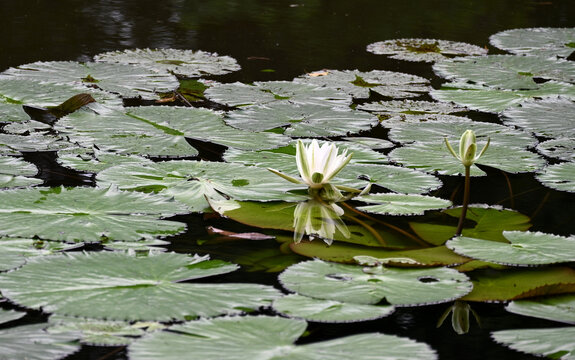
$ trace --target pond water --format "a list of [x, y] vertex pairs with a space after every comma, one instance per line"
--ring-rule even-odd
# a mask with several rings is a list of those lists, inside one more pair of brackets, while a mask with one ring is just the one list
[[[202, 1], [168, 0], [163, 1], [79, 0], [0, 1], [0, 35], [3, 39], [0, 54], [0, 71], [30, 62], [59, 60], [90, 61], [93, 55], [108, 51], [136, 48], [168, 48], [202, 50], [230, 56], [236, 59], [243, 69], [217, 78], [220, 82], [288, 80], [312, 71], [328, 69], [371, 71], [375, 69], [403, 72], [429, 78], [436, 89], [445, 81], [434, 74], [430, 64], [400, 61], [366, 52], [366, 45], [378, 41], [400, 38], [431, 38], [464, 42], [488, 48], [491, 53], [503, 53], [489, 45], [489, 36], [507, 29], [533, 27], [575, 27], [575, 1], [525, 1], [503, 0], [472, 1], [450, 0], [442, 1], [314, 0], [218, 0]], [[431, 345], [443, 360], [458, 359], [528, 359], [533, 358], [496, 344], [490, 338], [490, 332], [503, 329], [557, 326], [553, 323], [507, 313], [499, 304], [472, 303], [472, 307], [482, 318], [481, 328], [472, 320], [470, 333], [457, 336], [448, 323], [437, 329], [435, 325], [448, 304], [413, 308], [400, 308], [391, 317], [349, 325], [309, 324], [310, 336], [301, 342], [319, 341], [356, 333], [377, 331], [411, 338]], [[530, 216], [534, 230], [568, 236], [575, 233], [575, 195], [544, 188], [531, 174], [521, 175], [505, 174], [495, 169], [486, 169], [488, 177], [474, 179], [470, 203], [498, 204]], [[204, 226], [212, 225], [242, 230], [251, 229], [226, 221], [205, 219], [199, 214], [175, 218], [189, 223], [189, 231], [171, 239], [170, 250], [186, 253], [210, 253], [212, 257], [235, 261], [233, 251], [226, 245], [199, 246], [197, 239], [208, 237]], [[40, 176], [48, 186], [91, 184], [93, 180], [57, 165], [54, 153], [27, 154], [24, 158], [41, 168]], [[85, 347], [67, 359], [128, 359], [124, 348]], [[222, 282], [254, 282], [276, 285], [277, 273], [238, 271], [220, 278]], [[433, 195], [460, 202], [462, 179], [458, 177], [440, 177], [445, 185]], [[498, 116], [473, 111], [470, 116], [476, 120], [495, 122]], [[264, 245], [245, 242], [245, 249]], [[206, 146], [205, 154], [222, 149]], [[375, 131], [373, 135], [386, 136], [385, 131]], [[40, 318], [44, 315], [33, 313], [30, 319]]]

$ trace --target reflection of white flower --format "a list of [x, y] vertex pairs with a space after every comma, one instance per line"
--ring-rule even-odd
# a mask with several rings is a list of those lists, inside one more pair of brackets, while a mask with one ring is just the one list
[[318, 189], [328, 182], [339, 172], [343, 169], [351, 159], [352, 155], [347, 155], [347, 150], [343, 150], [342, 154], [338, 154], [338, 149], [335, 144], [327, 142], [320, 146], [317, 140], [313, 139], [309, 145], [305, 146], [301, 140], [298, 140], [296, 151], [296, 161], [299, 172], [304, 182], [311, 188]]
[[469, 167], [481, 157], [487, 149], [491, 140], [489, 138], [486, 144], [478, 155], [476, 155], [477, 146], [475, 133], [471, 130], [466, 130], [462, 135], [460, 139], [459, 146], [459, 154], [456, 154], [454, 150], [451, 146], [446, 137], [445, 142], [448, 149], [452, 155], [456, 158], [460, 160], [465, 167]]
[[311, 240], [316, 236], [322, 238], [326, 243], [331, 244], [338, 230], [344, 237], [348, 238], [350, 233], [347, 227], [341, 218], [344, 212], [342, 208], [335, 203], [329, 204], [313, 199], [306, 201], [298, 203], [294, 211], [294, 242], [300, 242], [304, 235], [309, 235]]

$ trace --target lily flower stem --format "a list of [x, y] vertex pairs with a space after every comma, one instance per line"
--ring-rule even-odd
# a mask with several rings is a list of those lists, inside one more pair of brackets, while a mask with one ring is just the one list
[[462, 232], [464, 220], [465, 220], [470, 198], [470, 166], [465, 166], [465, 173], [464, 194], [462, 208], [455, 236], [460, 236]]

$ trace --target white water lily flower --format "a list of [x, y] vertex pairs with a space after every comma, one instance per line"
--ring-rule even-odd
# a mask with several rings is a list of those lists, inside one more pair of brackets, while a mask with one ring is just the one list
[[301, 241], [304, 235], [308, 235], [312, 240], [315, 237], [321, 237], [327, 244], [331, 244], [337, 232], [341, 233], [344, 237], [349, 238], [350, 233], [346, 225], [341, 218], [344, 213], [343, 209], [335, 203], [328, 204], [314, 199], [298, 203], [294, 211], [294, 241], [297, 243]]
[[448, 149], [453, 156], [462, 162], [465, 167], [470, 167], [474, 163], [482, 156], [489, 146], [490, 141], [489, 137], [486, 144], [478, 155], [476, 155], [477, 146], [475, 133], [471, 130], [466, 130], [462, 135], [460, 139], [459, 146], [459, 154], [456, 154], [446, 137], [445, 142]]
[[320, 147], [319, 143], [315, 139], [306, 147], [301, 140], [298, 140], [296, 151], [296, 161], [299, 172], [304, 182], [312, 189], [319, 189], [325, 184], [329, 183], [330, 180], [348, 164], [351, 159], [352, 154], [347, 155], [347, 149], [338, 155], [338, 149], [335, 144], [327, 142]]

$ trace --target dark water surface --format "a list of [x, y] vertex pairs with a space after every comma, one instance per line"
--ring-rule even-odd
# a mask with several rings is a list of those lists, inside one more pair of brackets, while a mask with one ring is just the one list
[[[525, 27], [575, 27], [575, 1], [452, 0], [446, 1], [431, 0], [399, 1], [371, 0], [205, 0], [201, 1], [169, 0], [158, 1], [144, 0], [123, 1], [119, 0], [0, 0], [0, 70], [36, 61], [68, 60], [89, 61], [93, 55], [106, 51], [133, 48], [170, 48], [201, 50], [232, 56], [241, 64], [242, 70], [216, 79], [222, 81], [289, 80], [304, 73], [325, 68], [332, 69], [387, 70], [404, 72], [431, 78], [435, 87], [443, 82], [432, 74], [431, 65], [390, 60], [365, 51], [366, 44], [396, 38], [433, 38], [465, 42], [486, 47], [493, 53], [499, 52], [488, 44], [489, 35], [507, 29]], [[500, 305], [474, 304], [474, 308], [483, 318], [482, 329], [473, 324], [470, 334], [456, 336], [447, 322], [441, 329], [435, 329], [435, 321], [448, 305], [399, 310], [389, 318], [350, 325], [310, 325], [311, 335], [306, 341], [315, 341], [361, 332], [376, 331], [403, 336], [426, 342], [439, 352], [439, 359], [532, 359], [496, 344], [489, 339], [490, 331], [515, 328], [552, 326], [556, 324], [510, 314], [504, 311]], [[485, 178], [474, 180], [471, 202], [506, 205], [533, 217], [534, 229], [564, 235], [575, 233], [575, 196], [542, 188], [530, 175], [504, 175], [494, 170]], [[71, 184], [79, 180], [69, 178], [70, 174], [57, 168], [50, 156], [28, 159], [43, 167], [42, 175], [49, 185]], [[126, 359], [125, 351], [120, 349], [88, 347], [69, 359]], [[233, 280], [270, 282], [275, 275], [256, 275], [238, 272]], [[189, 252], [196, 251], [189, 233], [186, 238], [177, 239], [172, 249]], [[445, 186], [439, 196], [449, 198], [461, 179], [445, 178]], [[201, 223], [196, 217], [189, 217], [191, 221]]]

